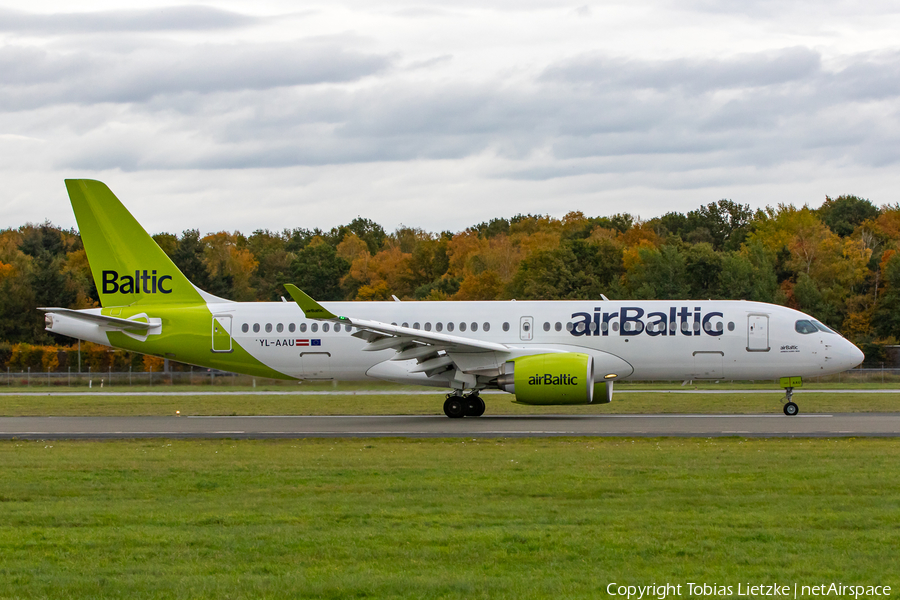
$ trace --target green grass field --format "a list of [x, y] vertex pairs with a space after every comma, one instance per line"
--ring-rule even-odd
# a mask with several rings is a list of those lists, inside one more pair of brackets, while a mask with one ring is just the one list
[[[245, 415], [442, 414], [443, 394], [412, 395], [399, 390], [394, 395], [368, 395], [364, 393], [329, 395], [262, 395], [246, 394], [204, 396], [172, 395], [130, 396], [111, 394], [49, 396], [0, 395], [0, 416], [83, 416], [172, 415], [178, 410], [183, 415]], [[616, 393], [612, 403], [581, 406], [530, 406], [513, 403], [511, 394], [485, 394], [486, 414], [546, 414], [697, 413], [780, 413], [783, 393], [774, 388], [771, 393], [695, 394], [669, 393]], [[900, 410], [900, 394], [875, 394], [862, 392], [840, 393], [814, 392], [794, 394], [802, 412], [895, 412]]]
[[823, 583], [886, 584], [900, 590], [897, 549], [900, 544], [900, 444], [892, 440], [750, 440], [734, 439], [309, 440], [259, 441], [0, 442], [0, 598], [604, 598], [607, 583]]

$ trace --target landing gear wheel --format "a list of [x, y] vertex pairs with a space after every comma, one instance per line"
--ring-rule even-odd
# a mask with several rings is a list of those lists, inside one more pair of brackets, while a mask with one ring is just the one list
[[798, 414], [799, 410], [798, 405], [791, 401], [785, 404], [783, 410], [785, 415], [790, 416], [794, 416]]
[[486, 407], [484, 402], [477, 393], [465, 397], [465, 416], [470, 417], [479, 417], [484, 414]]
[[466, 412], [466, 404], [461, 396], [452, 395], [447, 397], [444, 404], [444, 411], [446, 415], [451, 418], [462, 418]]

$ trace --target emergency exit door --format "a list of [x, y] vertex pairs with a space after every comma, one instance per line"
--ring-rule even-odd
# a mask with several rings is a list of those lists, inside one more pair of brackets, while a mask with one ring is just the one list
[[533, 318], [530, 316], [523, 316], [520, 320], [520, 340], [525, 341], [531, 341], [533, 338]]

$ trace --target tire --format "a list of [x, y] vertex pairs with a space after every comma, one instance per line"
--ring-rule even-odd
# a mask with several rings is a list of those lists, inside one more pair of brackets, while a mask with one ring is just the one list
[[783, 409], [785, 416], [794, 416], [799, 413], [799, 409], [797, 404], [791, 401], [785, 404]]
[[478, 394], [473, 394], [465, 398], [465, 416], [470, 417], [479, 417], [483, 415], [486, 407], [484, 402]]
[[466, 405], [462, 398], [458, 396], [451, 396], [444, 402], [444, 411], [446, 416], [452, 418], [462, 418], [465, 414]]

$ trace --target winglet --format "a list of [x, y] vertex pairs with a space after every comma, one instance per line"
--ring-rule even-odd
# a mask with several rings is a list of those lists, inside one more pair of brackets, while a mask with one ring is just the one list
[[289, 283], [284, 285], [291, 297], [299, 306], [303, 311], [306, 317], [312, 319], [321, 319], [336, 320], [340, 318], [327, 310], [309, 296], [294, 285]]

